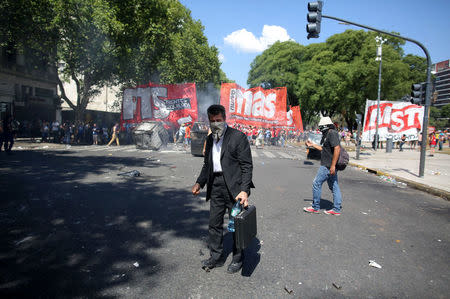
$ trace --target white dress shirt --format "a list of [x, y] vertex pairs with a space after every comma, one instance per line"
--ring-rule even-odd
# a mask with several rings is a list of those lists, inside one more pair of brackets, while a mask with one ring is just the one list
[[223, 133], [221, 138], [217, 141], [218, 140], [213, 139], [212, 153], [213, 167], [213, 172], [222, 172], [222, 168], [220, 159], [221, 157], [221, 151], [224, 137], [227, 129], [227, 125], [225, 125], [225, 129]]

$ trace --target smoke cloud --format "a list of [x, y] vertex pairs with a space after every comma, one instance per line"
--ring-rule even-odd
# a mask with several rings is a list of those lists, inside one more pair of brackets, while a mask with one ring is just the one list
[[207, 112], [207, 108], [211, 105], [220, 103], [220, 89], [216, 88], [213, 83], [208, 83], [203, 86], [197, 86], [197, 92], [198, 114], [198, 121], [208, 121]]

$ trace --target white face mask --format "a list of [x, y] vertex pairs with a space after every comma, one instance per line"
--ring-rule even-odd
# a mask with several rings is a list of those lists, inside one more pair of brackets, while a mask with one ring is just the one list
[[225, 128], [225, 122], [211, 122], [210, 125], [211, 130], [214, 138], [217, 140], [223, 135]]

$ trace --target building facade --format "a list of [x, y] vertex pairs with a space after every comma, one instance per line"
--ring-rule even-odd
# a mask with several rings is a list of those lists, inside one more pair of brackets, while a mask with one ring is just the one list
[[[92, 122], [109, 126], [120, 120], [121, 100], [119, 96], [119, 87], [111, 87], [105, 86], [98, 95], [94, 96], [87, 105], [84, 117], [84, 122]], [[77, 95], [76, 84], [72, 79], [70, 82], [64, 82], [63, 84], [66, 95], [72, 103], [76, 104]], [[61, 104], [62, 110], [62, 117], [63, 121], [75, 121], [75, 113], [65, 101]]]
[[11, 115], [20, 122], [47, 121], [52, 121], [60, 117], [60, 100], [57, 94], [57, 75], [56, 68], [50, 67], [46, 64], [40, 62], [29, 54], [24, 54], [14, 49], [4, 47], [0, 47], [0, 118], [3, 119], [7, 115]]
[[[119, 88], [117, 87], [110, 87], [106, 86], [102, 88], [100, 93], [91, 99], [86, 108], [88, 110], [93, 110], [107, 112], [120, 112], [120, 106], [121, 100], [118, 96]], [[72, 79], [70, 82], [64, 82], [63, 84], [65, 92], [67, 96], [72, 102], [72, 103], [76, 104], [77, 92], [75, 83]], [[70, 106], [64, 101], [61, 106], [64, 111], [71, 110]]]
[[433, 65], [432, 72], [435, 76], [435, 91], [438, 93], [436, 101], [432, 105], [436, 107], [441, 107], [450, 104], [450, 68], [449, 64], [450, 60], [446, 60], [440, 62]]

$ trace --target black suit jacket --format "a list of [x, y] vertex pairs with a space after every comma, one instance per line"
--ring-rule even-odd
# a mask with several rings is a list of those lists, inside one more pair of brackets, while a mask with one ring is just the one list
[[[250, 196], [250, 189], [255, 187], [252, 181], [252, 175], [253, 167], [250, 146], [246, 135], [240, 131], [227, 126], [224, 136], [221, 152], [221, 163], [224, 180], [229, 191], [234, 199], [242, 191], [244, 191]], [[204, 162], [201, 172], [196, 182], [199, 183], [202, 188], [207, 184], [207, 193], [206, 200], [210, 199], [212, 183], [214, 178], [213, 173], [212, 148], [213, 144], [213, 134], [210, 134], [206, 140], [206, 144]]]

